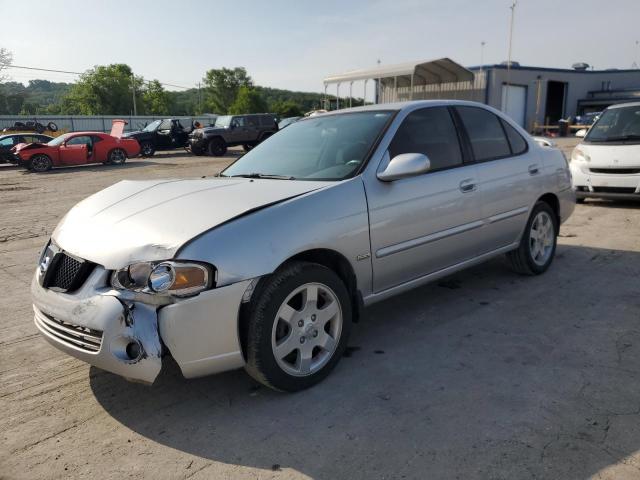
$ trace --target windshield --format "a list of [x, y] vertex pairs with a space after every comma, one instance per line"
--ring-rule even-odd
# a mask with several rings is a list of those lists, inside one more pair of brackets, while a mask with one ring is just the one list
[[626, 141], [631, 140], [636, 141], [640, 141], [640, 104], [635, 106], [612, 108], [605, 111], [592, 127], [585, 138], [585, 141], [594, 142], [605, 142]]
[[156, 130], [162, 121], [161, 120], [157, 120], [155, 121], [154, 121], [148, 125], [142, 130], [145, 132], [152, 132]]
[[230, 124], [232, 116], [221, 116], [216, 118], [215, 125], [217, 127], [228, 127]]
[[66, 134], [57, 137], [47, 143], [47, 145], [52, 146], [57, 146], [62, 144], [65, 140], [69, 138], [70, 134]]
[[362, 165], [375, 142], [393, 115], [391, 111], [372, 111], [321, 116], [302, 120], [292, 124], [249, 152], [222, 172], [222, 176], [274, 176], [289, 179], [332, 180], [341, 180], [354, 174]]

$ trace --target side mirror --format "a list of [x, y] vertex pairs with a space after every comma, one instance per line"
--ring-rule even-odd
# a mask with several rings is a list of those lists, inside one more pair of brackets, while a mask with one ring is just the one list
[[377, 173], [377, 178], [382, 181], [387, 182], [418, 175], [428, 172], [431, 167], [429, 158], [426, 155], [418, 153], [407, 153], [398, 155], [389, 161], [389, 162], [383, 170]]
[[582, 138], [586, 137], [587, 129], [580, 129], [575, 133], [575, 137]]

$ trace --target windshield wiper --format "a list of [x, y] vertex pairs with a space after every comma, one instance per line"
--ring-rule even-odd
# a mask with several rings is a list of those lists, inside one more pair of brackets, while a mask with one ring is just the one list
[[295, 177], [291, 176], [277, 175], [272, 174], [256, 173], [250, 173], [246, 174], [239, 174], [229, 176], [232, 178], [236, 177], [249, 178], [267, 179], [288, 180], [295, 180]]

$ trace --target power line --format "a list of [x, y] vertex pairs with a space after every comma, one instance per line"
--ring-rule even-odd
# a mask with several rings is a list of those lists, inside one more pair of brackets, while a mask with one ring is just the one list
[[[83, 75], [83, 72], [76, 72], [60, 70], [53, 69], [49, 69], [37, 67], [22, 66], [14, 65], [10, 65], [5, 68], [23, 69], [28, 70], [56, 73], [70, 74], [77, 75]], [[162, 85], [177, 88], [188, 89], [195, 88], [193, 87], [187, 87], [168, 83], [158, 82]], [[143, 81], [147, 83], [151, 83], [151, 80], [145, 80], [143, 76]]]

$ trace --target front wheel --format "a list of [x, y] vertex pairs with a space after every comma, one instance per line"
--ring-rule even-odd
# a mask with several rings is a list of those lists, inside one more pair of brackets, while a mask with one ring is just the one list
[[53, 165], [51, 159], [48, 155], [42, 154], [37, 154], [30, 158], [29, 169], [35, 172], [45, 172], [51, 169]]
[[319, 264], [296, 261], [263, 280], [264, 285], [258, 285], [248, 311], [246, 344], [247, 362], [246, 369], [250, 375], [263, 384], [277, 390], [296, 391], [310, 387], [325, 378], [339, 361], [346, 347], [352, 323], [352, 310], [349, 293], [341, 279], [331, 270]]
[[559, 225], [554, 211], [547, 203], [541, 201], [535, 205], [528, 221], [519, 246], [516, 250], [509, 252], [507, 256], [513, 270], [518, 273], [526, 275], [537, 275], [545, 272], [552, 262], [555, 254]]
[[121, 149], [113, 149], [109, 154], [107, 163], [109, 164], [116, 165], [120, 165], [126, 162], [127, 156], [125, 151]]

